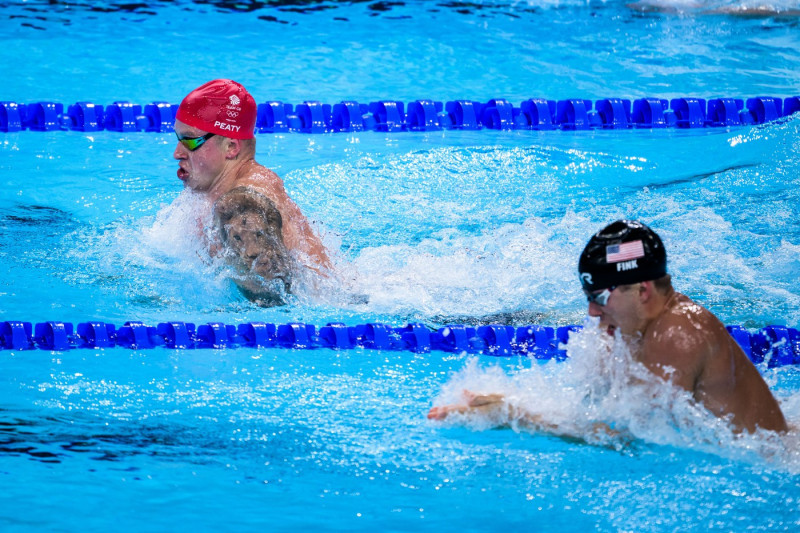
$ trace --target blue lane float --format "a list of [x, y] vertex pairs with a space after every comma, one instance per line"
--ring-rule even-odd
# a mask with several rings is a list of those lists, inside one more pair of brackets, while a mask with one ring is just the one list
[[[516, 327], [501, 325], [486, 325], [475, 327], [456, 324], [436, 329], [417, 322], [398, 327], [380, 323], [372, 323], [349, 326], [342, 323], [329, 323], [319, 328], [311, 324], [297, 323], [279, 324], [252, 322], [235, 325], [214, 322], [198, 325], [179, 321], [165, 322], [152, 326], [139, 321], [130, 321], [117, 328], [114, 324], [96, 321], [79, 323], [75, 328], [72, 323], [55, 321], [32, 324], [20, 321], [0, 321], [0, 350], [22, 351], [27, 350], [68, 351], [74, 349], [97, 349], [117, 347], [140, 350], [153, 349], [159, 347], [184, 350], [199, 349], [272, 348], [307, 349], [325, 348], [339, 350], [366, 349], [428, 353], [432, 351], [480, 354], [495, 356], [523, 356], [546, 360], [566, 358], [566, 346], [570, 333], [580, 331], [582, 326], [574, 325], [555, 327], [532, 325]], [[800, 332], [794, 328], [774, 324], [757, 330], [748, 330], [738, 325], [726, 326], [731, 335], [755, 364], [765, 364], [769, 367], [800, 364]]]
[[[310, 100], [297, 104], [275, 101], [258, 103], [256, 133], [304, 133], [311, 134], [371, 131], [386, 132], [456, 130], [564, 130], [684, 128], [725, 127], [760, 124], [782, 119], [800, 111], [800, 96], [787, 97], [761, 96], [747, 99], [723, 97], [708, 100], [692, 97], [671, 99], [649, 98], [630, 99], [607, 98], [594, 101], [583, 99], [550, 100], [539, 98], [526, 99], [516, 106], [502, 97], [486, 101], [458, 100], [443, 102], [433, 100], [397, 101], [378, 101], [367, 104], [354, 101], [343, 101], [332, 105]], [[0, 100], [0, 132], [33, 131], [62, 131], [167, 132], [173, 129], [178, 105], [165, 102], [154, 102], [143, 106], [125, 101], [117, 101], [105, 107], [85, 100], [66, 107], [58, 102], [35, 102], [26, 104]]]

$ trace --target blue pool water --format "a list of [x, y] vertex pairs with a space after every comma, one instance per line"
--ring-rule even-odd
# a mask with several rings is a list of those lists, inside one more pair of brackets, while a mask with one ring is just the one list
[[[722, 424], [665, 389], [658, 402], [616, 390], [612, 372], [598, 376], [590, 339], [582, 338], [566, 363], [539, 364], [527, 360], [353, 350], [97, 350], [0, 352], [0, 524], [3, 530], [297, 530], [497, 530], [513, 527], [548, 530], [795, 530], [800, 523], [798, 435], [735, 437]], [[202, 245], [188, 236], [194, 199], [179, 190], [171, 134], [136, 133], [26, 132], [0, 134], [0, 320], [226, 322], [421, 322], [434, 326], [456, 322], [564, 325], [582, 322], [586, 308], [575, 277], [576, 258], [591, 233], [619, 216], [639, 217], [657, 229], [667, 245], [676, 286], [715, 312], [727, 325], [800, 325], [798, 196], [800, 116], [756, 127], [647, 131], [511, 131], [258, 135], [257, 159], [282, 175], [289, 192], [334, 251], [340, 278], [319, 290], [306, 285], [286, 307], [262, 310], [240, 297], [223, 268], [203, 259]], [[783, 15], [742, 17], [708, 12], [749, 4], [729, 2], [630, 7], [621, 2], [301, 2], [278, 5], [211, 3], [5, 3], [0, 6], [2, 101], [178, 102], [188, 90], [214, 77], [236, 78], [260, 101], [420, 99], [563, 98], [797, 95], [800, 91], [797, 2], [776, 3]], [[457, 397], [462, 388], [505, 391], [536, 410], [580, 424], [597, 417], [627, 428], [631, 439], [586, 443], [511, 430], [489, 431], [469, 422], [441, 427], [424, 419], [430, 405]], [[800, 377], [795, 367], [762, 370], [791, 423], [800, 421]]]

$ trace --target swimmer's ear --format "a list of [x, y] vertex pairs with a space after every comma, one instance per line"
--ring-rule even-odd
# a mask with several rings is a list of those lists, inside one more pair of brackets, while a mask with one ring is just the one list
[[242, 142], [238, 139], [226, 138], [224, 146], [225, 154], [226, 159], [233, 160], [237, 158], [242, 150]]
[[639, 296], [642, 303], [646, 303], [652, 298], [655, 293], [655, 287], [653, 281], [644, 281], [639, 283]]

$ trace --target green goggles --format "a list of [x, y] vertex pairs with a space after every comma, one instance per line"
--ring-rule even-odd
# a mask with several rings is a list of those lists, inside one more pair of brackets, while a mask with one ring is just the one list
[[215, 135], [214, 133], [208, 133], [202, 136], [192, 137], [182, 136], [176, 132], [177, 139], [181, 143], [190, 151], [194, 151], [201, 147], [206, 141]]

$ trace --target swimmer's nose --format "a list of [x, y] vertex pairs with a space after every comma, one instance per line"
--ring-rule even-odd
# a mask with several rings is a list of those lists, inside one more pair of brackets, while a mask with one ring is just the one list
[[596, 303], [594, 302], [590, 302], [588, 306], [588, 312], [589, 316], [595, 317], [599, 317], [603, 315], [602, 307]]
[[181, 142], [177, 142], [176, 148], [173, 153], [173, 159], [180, 160], [188, 158], [188, 150]]

